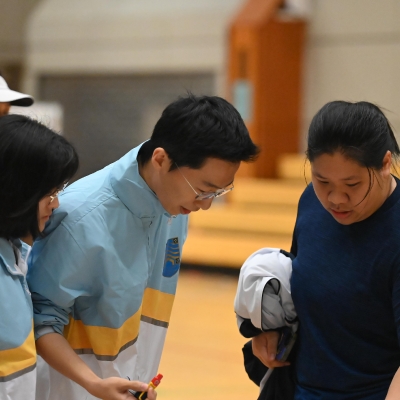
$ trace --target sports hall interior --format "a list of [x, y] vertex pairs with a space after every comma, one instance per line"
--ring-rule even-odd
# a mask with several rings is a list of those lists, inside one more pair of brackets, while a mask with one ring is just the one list
[[45, 119], [76, 145], [82, 162], [78, 177], [94, 172], [117, 159], [150, 136], [152, 129], [165, 105], [187, 92], [226, 97], [239, 110], [253, 139], [263, 149], [256, 163], [240, 167], [233, 192], [214, 201], [212, 209], [190, 214], [188, 238], [183, 250], [180, 278], [165, 347], [159, 371], [165, 376], [158, 390], [158, 398], [163, 400], [198, 399], [230, 399], [257, 398], [258, 388], [248, 379], [244, 370], [241, 349], [246, 340], [238, 333], [233, 304], [240, 267], [250, 254], [262, 247], [275, 247], [290, 250], [299, 197], [311, 179], [310, 170], [304, 154], [307, 128], [314, 114], [330, 100], [369, 101], [383, 107], [399, 140], [400, 123], [400, 4], [397, 0], [84, 0], [0, 0], [0, 70], [12, 89], [31, 94], [37, 99], [29, 113]]

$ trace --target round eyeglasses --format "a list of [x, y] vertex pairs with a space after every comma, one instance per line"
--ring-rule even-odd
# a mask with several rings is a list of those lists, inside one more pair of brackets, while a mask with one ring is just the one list
[[235, 188], [234, 187], [233, 183], [227, 187], [219, 189], [214, 192], [209, 192], [197, 193], [197, 192], [187, 179], [176, 163], [175, 164], [176, 166], [179, 171], [185, 180], [196, 195], [195, 200], [206, 200], [215, 198], [220, 197], [233, 190]]

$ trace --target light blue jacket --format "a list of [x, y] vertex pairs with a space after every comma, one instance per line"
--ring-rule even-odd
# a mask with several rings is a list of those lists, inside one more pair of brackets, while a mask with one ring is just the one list
[[[175, 218], [166, 213], [155, 194], [140, 176], [136, 159], [140, 145], [111, 165], [72, 184], [60, 198], [60, 205], [45, 230], [46, 237], [35, 242], [31, 253], [28, 278], [33, 300], [36, 338], [51, 331], [64, 334], [74, 350], [101, 376], [124, 376], [149, 381], [156, 373], [168, 325], [176, 288], [182, 247], [187, 235], [187, 216], [180, 215]], [[63, 394], [66, 399], [79, 398], [78, 388], [72, 387]], [[58, 398], [55, 393], [47, 398]]]
[[32, 307], [31, 297], [24, 274], [17, 266], [21, 267], [21, 263], [25, 263], [26, 253], [29, 247], [18, 239], [10, 241], [0, 237], [0, 367], [0, 399], [34, 399], [36, 380], [36, 352], [33, 334]]

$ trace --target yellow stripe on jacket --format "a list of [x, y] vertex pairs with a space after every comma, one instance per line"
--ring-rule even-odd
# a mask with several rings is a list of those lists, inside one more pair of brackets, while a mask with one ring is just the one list
[[64, 335], [73, 349], [79, 353], [93, 353], [97, 356], [104, 357], [116, 357], [122, 349], [136, 341], [139, 333], [140, 321], [142, 317], [147, 317], [157, 321], [161, 321], [168, 324], [170, 317], [175, 296], [152, 289], [146, 288], [142, 305], [136, 313], [125, 321], [120, 328], [113, 328], [98, 326], [86, 325], [80, 320], [76, 320], [70, 316], [70, 321], [64, 330]]
[[34, 366], [36, 362], [36, 352], [33, 326], [28, 336], [25, 341], [21, 346], [11, 349], [4, 350], [0, 350], [0, 379], [28, 368]]
[[175, 298], [175, 295], [162, 292], [158, 290], [147, 288], [145, 291], [142, 306], [142, 315], [156, 320], [164, 322], [169, 323], [172, 310], [173, 303]]

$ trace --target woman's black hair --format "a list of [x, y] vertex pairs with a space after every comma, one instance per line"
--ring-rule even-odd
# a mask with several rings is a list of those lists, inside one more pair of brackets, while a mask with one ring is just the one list
[[383, 159], [387, 151], [391, 151], [394, 161], [399, 157], [400, 150], [389, 121], [379, 107], [369, 102], [358, 102], [354, 103], [342, 101], [333, 101], [323, 106], [314, 117], [311, 123], [308, 134], [306, 155], [310, 162], [314, 162], [315, 158], [323, 154], [332, 154], [339, 151], [346, 157], [371, 170], [380, 170], [383, 166]]
[[176, 164], [180, 166], [187, 166], [193, 169], [201, 168], [207, 158], [211, 157], [230, 162], [252, 161], [256, 159], [260, 149], [252, 141], [245, 125], [238, 111], [228, 102], [224, 99], [216, 96], [195, 96], [189, 92], [188, 96], [180, 98], [166, 107], [156, 125], [150, 140], [144, 143], [140, 150], [138, 159], [142, 166], [148, 161], [157, 147], [161, 147], [165, 150], [172, 161], [171, 170], [176, 169]]
[[35, 238], [40, 235], [38, 223], [38, 204], [41, 199], [70, 180], [77, 170], [79, 165], [78, 157], [75, 149], [66, 139], [39, 122], [28, 117], [20, 115], [7, 115], [0, 118], [0, 237], [9, 238], [18, 238], [30, 234]]

